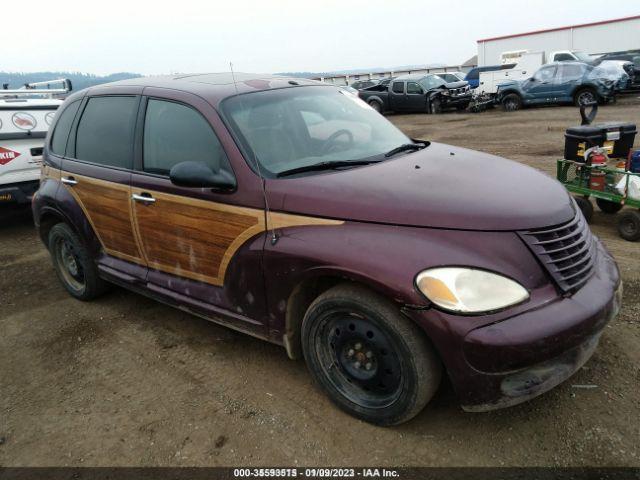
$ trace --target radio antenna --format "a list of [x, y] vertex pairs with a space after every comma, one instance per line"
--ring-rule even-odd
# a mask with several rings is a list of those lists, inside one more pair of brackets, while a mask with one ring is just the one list
[[[254, 158], [257, 170], [260, 177], [262, 181], [262, 189], [265, 205], [265, 220], [266, 224], [265, 228], [268, 229], [269, 225], [270, 215], [270, 210], [268, 200], [266, 193], [266, 182], [264, 177], [261, 172], [260, 163], [257, 157], [254, 152]], [[236, 93], [236, 94], [240, 94], [239, 93], [232, 62], [229, 62], [232, 79]], [[271, 236], [271, 244], [274, 245], [276, 244], [278, 239], [275, 229], [275, 225], [272, 223]]]

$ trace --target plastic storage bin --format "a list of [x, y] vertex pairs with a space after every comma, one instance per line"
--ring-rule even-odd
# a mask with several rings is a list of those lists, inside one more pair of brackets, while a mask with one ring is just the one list
[[584, 161], [584, 151], [589, 148], [594, 146], [609, 147], [609, 156], [613, 158], [627, 158], [634, 142], [635, 136], [637, 132], [636, 125], [631, 123], [616, 123], [612, 122], [599, 124], [579, 126], [568, 128], [565, 133], [565, 146], [564, 157], [568, 160]]

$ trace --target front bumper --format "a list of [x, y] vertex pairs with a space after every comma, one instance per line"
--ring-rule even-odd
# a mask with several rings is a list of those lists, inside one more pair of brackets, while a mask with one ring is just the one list
[[619, 311], [622, 293], [618, 270], [611, 256], [598, 242], [595, 273], [583, 287], [570, 297], [557, 297], [539, 307], [487, 325], [486, 319], [478, 316], [478, 328], [468, 327], [470, 318], [447, 314], [434, 309], [406, 312], [426, 330], [440, 354], [463, 408], [468, 411], [484, 411], [501, 408], [524, 402], [551, 389], [573, 375], [591, 356], [595, 350], [604, 327]]
[[38, 189], [39, 185], [39, 180], [24, 182], [0, 186], [0, 204], [7, 203], [16, 203], [21, 204], [30, 203], [33, 196]]
[[443, 107], [451, 107], [464, 106], [464, 107], [468, 106], [472, 99], [472, 95], [470, 93], [466, 95], [455, 96], [449, 95], [450, 96], [444, 95], [441, 98], [443, 99], [442, 103]]

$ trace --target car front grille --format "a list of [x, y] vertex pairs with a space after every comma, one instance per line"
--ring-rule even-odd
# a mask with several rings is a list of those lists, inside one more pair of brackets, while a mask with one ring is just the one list
[[468, 85], [463, 87], [450, 89], [450, 94], [453, 96], [460, 96], [468, 94], [470, 90], [470, 88]]
[[582, 214], [579, 211], [571, 221], [556, 226], [519, 232], [521, 237], [537, 257], [555, 281], [558, 286], [563, 293], [571, 293], [576, 291], [584, 285], [594, 272], [594, 266], [596, 253], [595, 242], [590, 230]]

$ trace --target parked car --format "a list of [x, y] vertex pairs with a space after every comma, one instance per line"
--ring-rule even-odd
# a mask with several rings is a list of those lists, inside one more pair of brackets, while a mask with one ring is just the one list
[[625, 64], [625, 70], [630, 77], [631, 77], [632, 89], [640, 89], [640, 50], [610, 53], [605, 54], [598, 58], [595, 64], [598, 65], [602, 62], [611, 60], [629, 62], [633, 64], [631, 72], [627, 64]]
[[522, 106], [551, 104], [574, 103], [578, 106], [595, 101], [605, 102], [614, 98], [615, 90], [615, 82], [599, 75], [593, 66], [578, 62], [557, 62], [542, 66], [530, 79], [507, 81], [499, 84], [496, 99], [506, 111], [519, 110]]
[[61, 80], [56, 82], [43, 82], [28, 84], [18, 89], [0, 89], [0, 203], [24, 204], [30, 202], [39, 185], [41, 162], [44, 140], [46, 133], [58, 107], [62, 104], [62, 100], [51, 98], [52, 92], [64, 93], [70, 90], [70, 83], [65, 83], [61, 89], [37, 89], [41, 84], [69, 82]]
[[615, 82], [615, 89], [620, 92], [623, 92], [636, 89], [640, 87], [640, 77], [636, 77], [636, 70], [632, 62], [623, 60], [601, 60], [597, 65], [594, 71], [598, 72], [598, 75], [604, 78], [609, 78]]
[[463, 81], [448, 83], [438, 75], [432, 74], [413, 74], [395, 77], [388, 85], [377, 85], [360, 91], [358, 96], [378, 112], [413, 112], [440, 113], [444, 110], [454, 108], [462, 111], [467, 108], [471, 100], [471, 93], [468, 83]]
[[377, 84], [378, 83], [374, 80], [357, 80], [359, 81], [352, 82], [349, 86], [357, 90], [359, 90], [373, 86]]
[[468, 82], [471, 89], [474, 89], [478, 87], [480, 83], [480, 73], [485, 72], [501, 70], [513, 68], [514, 64], [507, 64], [503, 65], [496, 65], [477, 67], [473, 68], [465, 75], [464, 80]]
[[433, 398], [443, 374], [448, 375], [464, 408], [473, 411], [496, 409], [523, 402], [546, 391], [568, 378], [592, 356], [605, 325], [619, 312], [621, 287], [619, 273], [613, 258], [591, 232], [575, 203], [561, 184], [534, 169], [492, 155], [407, 137], [386, 119], [343, 90], [306, 79], [237, 74], [210, 74], [139, 78], [93, 87], [70, 96], [59, 110], [45, 143], [43, 177], [32, 207], [39, 236], [49, 250], [57, 276], [70, 295], [85, 302], [100, 296], [112, 282], [199, 316], [284, 346], [291, 358], [304, 357], [313, 378], [339, 407], [361, 419], [381, 425], [398, 424], [416, 415]]

